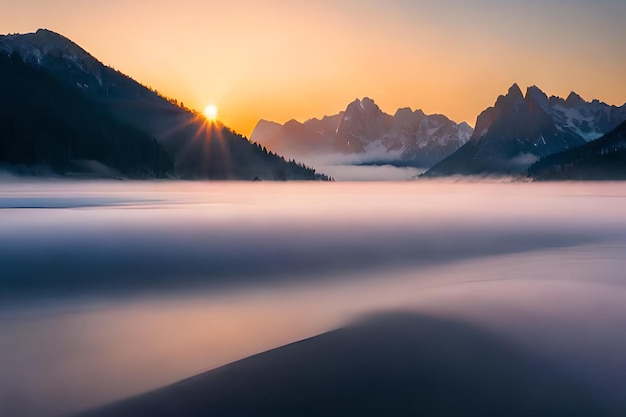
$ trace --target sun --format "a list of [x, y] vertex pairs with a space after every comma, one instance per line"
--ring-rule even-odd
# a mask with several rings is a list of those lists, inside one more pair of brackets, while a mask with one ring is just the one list
[[216, 121], [218, 114], [218, 110], [216, 106], [214, 105], [208, 105], [204, 110], [204, 114], [206, 118], [212, 121]]

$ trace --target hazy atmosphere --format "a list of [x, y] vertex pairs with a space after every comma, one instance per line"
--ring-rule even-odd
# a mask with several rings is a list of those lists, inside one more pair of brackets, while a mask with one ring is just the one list
[[[350, 324], [364, 314], [394, 311], [413, 312], [419, 316], [390, 320], [387, 326], [416, 326], [413, 335], [421, 349], [435, 348], [440, 336], [422, 320], [449, 320], [471, 326], [503, 340], [553, 370], [542, 389], [567, 396], [570, 389], [583, 389], [590, 402], [568, 401], [584, 410], [590, 404], [610, 404], [610, 409], [626, 411], [623, 325], [626, 318], [626, 290], [623, 284], [626, 187], [613, 184], [581, 184], [423, 183], [253, 185], [216, 183], [137, 184], [38, 182], [15, 182], [2, 187], [0, 248], [2, 308], [0, 312], [0, 355], [6, 360], [0, 380], [0, 410], [3, 415], [38, 417], [63, 415], [149, 390], [261, 351]], [[449, 351], [433, 359], [445, 368], [457, 360]], [[489, 389], [488, 376], [471, 373], [474, 384]], [[534, 378], [536, 371], [520, 363], [520, 378]], [[523, 411], [514, 390], [503, 396]], [[553, 379], [562, 372], [569, 376], [566, 385]], [[392, 332], [383, 338], [392, 346], [398, 334]], [[292, 199], [305, 186], [307, 198]], [[331, 353], [323, 348], [307, 355]], [[473, 350], [470, 340], [457, 341]], [[475, 356], [461, 361], [481, 361]]]
[[144, 1], [0, 0], [0, 417], [530, 417], [626, 417], [626, 0], [318, 0]]
[[427, 113], [442, 113], [458, 122], [466, 121], [473, 126], [478, 113], [514, 82], [524, 86], [537, 84], [549, 94], [565, 97], [573, 90], [588, 100], [596, 98], [613, 105], [624, 104], [626, 61], [622, 43], [626, 36], [626, 3], [621, 0], [504, 0], [390, 1], [374, 0], [304, 1], [270, 0], [260, 1], [138, 0], [91, 3], [78, 0], [0, 0], [2, 33], [28, 33], [44, 27], [69, 37], [106, 64], [114, 67], [144, 83], [199, 110], [212, 103], [219, 107], [221, 121], [247, 136], [261, 117], [283, 123], [290, 119], [304, 120], [338, 112], [356, 97], [368, 96], [376, 100], [384, 111], [393, 113], [399, 107], [421, 108]]

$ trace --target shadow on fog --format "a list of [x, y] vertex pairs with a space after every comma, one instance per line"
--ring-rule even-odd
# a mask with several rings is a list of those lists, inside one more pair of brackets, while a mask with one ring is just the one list
[[[565, 281], [556, 293], [572, 286], [569, 278], [621, 285], [626, 219], [626, 187], [618, 184], [466, 184], [425, 182], [373, 184], [165, 183], [119, 184], [91, 183], [23, 185], [1, 190], [7, 207], [0, 212], [0, 303], [10, 314], [0, 317], [3, 357], [8, 359], [3, 386], [13, 412], [6, 415], [37, 417], [61, 415], [133, 395], [255, 353], [333, 328], [360, 313], [430, 301], [449, 310], [457, 308], [464, 321], [491, 296], [496, 305], [483, 316], [500, 320], [494, 327], [507, 341], [518, 342], [517, 350], [480, 331], [460, 324], [453, 337], [440, 339], [424, 318], [386, 320], [396, 336], [379, 327], [368, 336], [336, 344], [317, 342], [356, 332], [352, 327], [293, 346], [312, 346], [305, 354], [321, 348], [320, 356], [304, 356], [301, 368], [278, 359], [270, 364], [279, 367], [287, 388], [312, 380], [330, 387], [318, 397], [332, 400], [341, 387], [332, 387], [331, 378], [356, 386], [354, 407], [375, 407], [360, 397], [372, 394], [407, 407], [409, 385], [429, 392], [420, 378], [404, 385], [404, 365], [415, 361], [415, 372], [433, 362], [442, 372], [425, 375], [431, 384], [436, 376], [454, 372], [454, 379], [499, 389], [486, 375], [500, 375], [485, 357], [503, 355], [514, 378], [501, 380], [503, 386], [534, 390], [521, 372], [527, 368], [539, 385], [558, 397], [562, 368], [588, 388], [587, 394], [623, 405], [623, 293], [616, 285], [595, 295], [585, 287], [557, 298], [539, 283]], [[73, 310], [68, 295], [135, 294], [161, 290], [155, 298], [99, 301], [86, 296], [86, 309]], [[565, 379], [563, 393], [590, 415], [602, 415]], [[452, 296], [430, 299], [423, 283], [472, 282], [471, 286], [444, 286]], [[347, 364], [353, 354], [361, 360], [342, 373], [315, 379], [314, 365], [332, 372], [332, 360]], [[206, 286], [250, 289], [229, 294], [198, 292], [198, 299], [182, 293]], [[60, 314], [37, 304], [37, 296], [62, 297]], [[465, 351], [475, 352], [471, 339], [490, 349], [471, 356], [478, 364], [456, 358]], [[374, 388], [360, 387], [357, 382], [378, 372], [392, 390], [368, 379]], [[569, 303], [573, 308], [562, 313], [570, 327], [548, 320]], [[444, 268], [422, 268], [476, 257], [487, 258]], [[536, 367], [535, 354], [558, 366], [552, 369]], [[423, 354], [402, 361], [404, 344]], [[447, 382], [451, 399], [467, 389]], [[260, 288], [278, 282], [302, 282], [308, 285]], [[525, 293], [513, 284], [515, 279], [532, 281]], [[596, 242], [600, 244], [557, 251], [542, 250]], [[12, 314], [11, 306], [27, 300], [35, 301]], [[383, 357], [380, 367], [366, 360], [369, 354]], [[501, 258], [489, 256], [526, 251], [533, 253]], [[502, 393], [515, 404], [521, 393]], [[407, 333], [428, 335], [418, 343]], [[442, 387], [431, 397], [446, 398]], [[305, 372], [302, 382], [290, 370]], [[395, 369], [387, 379], [383, 365]], [[537, 313], [536, 319], [515, 311]], [[554, 385], [542, 385], [543, 375]], [[433, 351], [442, 355], [426, 360]], [[357, 372], [361, 364], [368, 374]]]
[[0, 209], [65, 209], [88, 208], [94, 208], [108, 206], [116, 206], [120, 207], [134, 205], [132, 206], [155, 203], [164, 204], [158, 200], [120, 199], [121, 198], [102, 197], [96, 198], [92, 196], [90, 197], [75, 197], [71, 198], [63, 197], [5, 197], [0, 198]]
[[585, 185], [567, 184], [455, 184], [420, 182], [374, 184], [310, 183], [180, 183], [54, 182], [36, 183], [18, 182], [4, 184], [0, 194], [0, 266], [0, 300], [20, 301], [29, 297], [129, 293], [157, 290], [188, 290], [206, 286], [248, 286], [252, 284], [296, 282], [358, 276], [365, 272], [392, 272], [393, 268], [418, 267], [480, 257], [579, 245], [614, 238], [623, 239], [626, 234], [623, 212], [626, 206], [626, 189], [622, 186], [602, 184]]
[[308, 225], [271, 222], [266, 226], [202, 224], [182, 230], [172, 226], [156, 224], [136, 230], [123, 230], [114, 227], [106, 230], [74, 225], [53, 236], [41, 231], [0, 235], [0, 263], [2, 270], [0, 281], [0, 297], [14, 301], [28, 297], [91, 294], [107, 294], [180, 288], [186, 290], [199, 286], [229, 286], [328, 279], [339, 274], [345, 275], [408, 266], [423, 266], [477, 257], [584, 244], [601, 238], [598, 233], [539, 225], [531, 227], [498, 223], [439, 227], [432, 226], [387, 224], [358, 228], [354, 225]]
[[257, 355], [182, 381], [164, 388], [83, 414], [82, 417], [152, 417], [178, 415], [187, 417], [211, 415], [228, 416], [315, 416], [334, 415], [357, 416], [409, 416], [422, 415], [453, 416], [601, 416], [612, 415], [551, 363], [539, 359], [494, 335], [472, 325], [406, 312], [396, 312], [373, 316], [349, 326]]

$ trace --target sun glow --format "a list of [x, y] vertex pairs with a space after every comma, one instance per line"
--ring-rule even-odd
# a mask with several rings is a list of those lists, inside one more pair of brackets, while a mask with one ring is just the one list
[[208, 105], [204, 110], [204, 114], [206, 118], [212, 121], [216, 120], [218, 115], [218, 111], [217, 107], [213, 105]]

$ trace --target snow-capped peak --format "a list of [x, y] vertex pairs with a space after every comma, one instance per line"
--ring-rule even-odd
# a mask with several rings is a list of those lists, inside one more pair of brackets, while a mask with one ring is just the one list
[[103, 66], [100, 62], [79, 46], [70, 40], [59, 34], [46, 29], [39, 29], [34, 33], [0, 36], [0, 50], [8, 54], [16, 54], [20, 55], [22, 59], [32, 65], [39, 66], [47, 65], [49, 62], [61, 60], [72, 63], [79, 70], [95, 77], [99, 84], [102, 84], [101, 70]]

